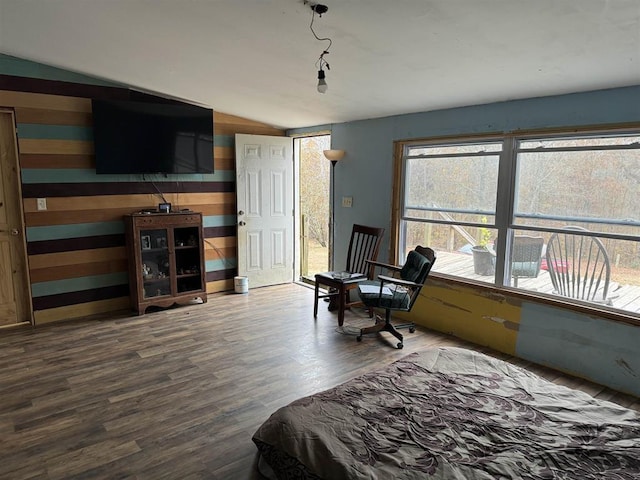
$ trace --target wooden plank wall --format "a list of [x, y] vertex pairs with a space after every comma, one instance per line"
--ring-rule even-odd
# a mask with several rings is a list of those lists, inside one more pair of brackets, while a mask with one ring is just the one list
[[[13, 79], [0, 74], [0, 106], [13, 108], [16, 114], [29, 269], [36, 325], [125, 309], [129, 308], [123, 215], [143, 208], [156, 207], [162, 196], [174, 205], [203, 213], [205, 238], [207, 292], [213, 293], [232, 289], [237, 262], [234, 134], [238, 133], [284, 135], [284, 131], [261, 123], [221, 113], [214, 112], [214, 143], [215, 173], [195, 175], [96, 175], [93, 155], [91, 101], [86, 95], [93, 90], [86, 85], [78, 85], [79, 96], [47, 93], [47, 88], [55, 89], [56, 82], [43, 81], [34, 88], [35, 79], [28, 79], [29, 91], [20, 91]], [[47, 198], [47, 211], [37, 211], [37, 198]], [[65, 83], [65, 94], [74, 89], [72, 84]]]

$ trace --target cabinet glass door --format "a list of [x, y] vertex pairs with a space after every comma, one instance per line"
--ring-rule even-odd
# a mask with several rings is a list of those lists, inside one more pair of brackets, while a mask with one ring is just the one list
[[147, 299], [150, 298], [171, 295], [170, 266], [170, 261], [168, 245], [169, 238], [167, 229], [154, 229], [140, 231], [140, 242], [142, 265], [141, 273], [142, 271], [143, 298]]
[[200, 244], [199, 231], [198, 227], [174, 228], [176, 273], [177, 287], [178, 293], [193, 291], [203, 290], [202, 279], [200, 269], [201, 262], [200, 255]]

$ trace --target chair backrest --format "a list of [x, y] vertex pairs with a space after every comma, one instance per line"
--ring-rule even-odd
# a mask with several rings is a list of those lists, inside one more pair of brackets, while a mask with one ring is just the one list
[[[384, 308], [388, 311], [393, 310], [410, 311], [418, 297], [421, 290], [435, 261], [435, 253], [431, 248], [419, 246], [408, 253], [406, 261], [399, 270], [393, 269], [399, 274], [399, 278], [381, 275], [377, 278], [382, 282], [361, 282], [358, 287], [360, 297], [366, 306]], [[399, 282], [402, 280], [418, 284], [414, 285]], [[399, 283], [394, 284], [395, 279]]]
[[409, 260], [409, 256], [407, 258], [407, 262], [403, 267], [400, 274], [401, 278], [413, 281], [417, 283], [424, 284], [427, 278], [436, 259], [435, 251], [429, 247], [418, 246], [411, 252], [409, 252], [409, 255], [413, 252], [415, 252], [426, 258], [429, 261], [425, 269], [420, 271], [418, 275], [414, 279], [403, 277], [403, 271], [407, 265]]
[[356, 272], [366, 274], [369, 279], [373, 279], [374, 267], [366, 263], [366, 260], [377, 260], [382, 239], [385, 229], [355, 224], [354, 223], [347, 254], [346, 271], [356, 273]]
[[583, 227], [566, 227], [563, 232], [553, 233], [547, 245], [546, 258], [547, 266], [554, 289], [557, 294], [577, 299], [592, 301], [607, 301], [610, 278], [610, 261], [604, 246], [598, 238], [587, 235], [577, 234], [573, 232], [588, 232]]
[[520, 235], [514, 237], [512, 248], [511, 273], [512, 277], [529, 277], [534, 278], [538, 276], [540, 272], [541, 260], [544, 243], [544, 237]]
[[400, 279], [407, 280], [417, 283], [421, 286], [409, 290], [410, 297], [406, 310], [410, 311], [413, 305], [417, 299], [434, 263], [436, 258], [434, 250], [428, 247], [418, 246], [407, 254], [407, 259], [400, 272]]

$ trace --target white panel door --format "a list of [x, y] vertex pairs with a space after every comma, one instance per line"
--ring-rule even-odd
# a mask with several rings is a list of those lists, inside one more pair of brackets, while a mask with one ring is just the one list
[[250, 288], [293, 282], [294, 223], [293, 200], [293, 142], [291, 138], [285, 137], [237, 134], [235, 138], [237, 183], [238, 255], [238, 275], [247, 276]]

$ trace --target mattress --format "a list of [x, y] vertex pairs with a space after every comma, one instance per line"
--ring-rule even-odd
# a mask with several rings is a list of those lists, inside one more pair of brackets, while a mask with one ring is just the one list
[[297, 400], [273, 413], [254, 434], [253, 440], [274, 478], [283, 479], [476, 479], [597, 479], [640, 480], [640, 417], [637, 412], [548, 381], [524, 369], [481, 353], [455, 347], [440, 347], [409, 355], [385, 367], [357, 377], [335, 387]]

